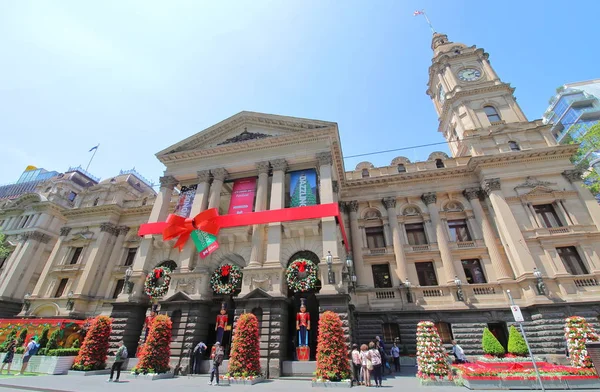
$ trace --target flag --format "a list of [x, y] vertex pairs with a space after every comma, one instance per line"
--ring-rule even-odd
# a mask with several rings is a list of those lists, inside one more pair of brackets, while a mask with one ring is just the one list
[[98, 145], [93, 147], [87, 152], [90, 152], [95, 150], [100, 146]]
[[418, 10], [414, 12], [413, 16], [416, 16], [424, 14], [424, 13], [425, 12], [421, 11]]

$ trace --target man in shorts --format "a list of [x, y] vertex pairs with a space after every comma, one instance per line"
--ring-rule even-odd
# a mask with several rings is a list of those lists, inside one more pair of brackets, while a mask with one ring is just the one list
[[39, 344], [36, 341], [36, 337], [34, 336], [27, 345], [24, 354], [22, 361], [22, 366], [20, 372], [16, 375], [23, 375], [28, 365], [28, 363], [31, 357], [36, 354], [39, 348]]

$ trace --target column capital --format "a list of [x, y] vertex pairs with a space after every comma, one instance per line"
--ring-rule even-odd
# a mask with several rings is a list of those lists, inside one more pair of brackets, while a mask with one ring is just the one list
[[288, 166], [287, 161], [284, 159], [277, 159], [270, 161], [270, 163], [274, 171], [286, 171]]
[[502, 190], [501, 189], [500, 178], [493, 178], [491, 179], [484, 179], [482, 183], [484, 191], [488, 194], [488, 195], [494, 191]]
[[576, 169], [572, 170], [566, 170], [562, 173], [565, 178], [571, 183], [575, 182], [582, 181], [582, 177], [583, 173], [580, 169]]
[[223, 181], [227, 178], [229, 174], [226, 169], [222, 168], [218, 168], [216, 169], [212, 169], [211, 172], [213, 176], [214, 179], [217, 180]]
[[175, 177], [171, 176], [161, 176], [159, 179], [160, 185], [161, 183], [161, 188], [165, 187], [166, 188], [173, 189], [179, 182]]
[[29, 239], [37, 241], [46, 244], [50, 241], [51, 237], [49, 235], [36, 231], [30, 231], [32, 232], [27, 232], [22, 234], [22, 238], [25, 240], [29, 240]]
[[421, 198], [426, 205], [435, 204], [437, 201], [437, 196], [435, 192], [431, 192], [423, 194]]
[[68, 236], [70, 232], [72, 229], [71, 227], [67, 227], [65, 226], [60, 228], [60, 236]]
[[343, 203], [345, 207], [348, 212], [357, 212], [359, 207], [359, 205], [358, 201], [354, 200], [350, 201], [343, 202]]
[[320, 166], [325, 165], [331, 165], [332, 163], [332, 156], [331, 152], [320, 152], [316, 154], [316, 157], [318, 161]]
[[396, 198], [394, 197], [386, 197], [382, 199], [382, 203], [383, 203], [386, 209], [394, 209], [396, 206]]
[[269, 172], [269, 162], [267, 161], [263, 161], [265, 162], [260, 162], [256, 163], [256, 167], [259, 174], [264, 174]]
[[118, 235], [127, 235], [127, 234], [130, 229], [129, 227], [125, 226], [119, 226], [115, 229], [118, 230]]
[[108, 222], [105, 222], [100, 224], [100, 231], [102, 232], [106, 232], [116, 236], [119, 234], [117, 227], [112, 224]]
[[464, 195], [466, 199], [471, 200], [475, 199], [479, 199], [480, 195], [481, 195], [482, 189], [478, 187], [474, 187], [472, 188], [468, 188], [463, 191], [463, 195]]
[[199, 184], [202, 183], [208, 182], [210, 179], [210, 171], [208, 170], [203, 170], [201, 171], [197, 171], [197, 179]]

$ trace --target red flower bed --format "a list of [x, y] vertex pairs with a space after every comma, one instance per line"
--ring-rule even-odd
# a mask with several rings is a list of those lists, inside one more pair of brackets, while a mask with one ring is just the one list
[[80, 349], [79, 353], [74, 360], [73, 369], [87, 371], [105, 369], [106, 361], [109, 345], [109, 338], [111, 331], [111, 319], [107, 316], [98, 316], [93, 320]]
[[253, 379], [250, 377], [259, 376], [261, 371], [260, 362], [260, 347], [258, 325], [258, 319], [253, 313], [246, 313], [241, 315], [237, 321], [233, 339], [228, 372], [231, 377], [239, 377], [243, 376], [247, 379]]
[[345, 342], [344, 334], [341, 321], [339, 317], [335, 312], [327, 311], [320, 316], [318, 328], [317, 364], [316, 377], [319, 380], [339, 381], [349, 379], [351, 374], [349, 362], [347, 358], [348, 348]]
[[148, 338], [141, 350], [139, 356], [139, 364], [132, 370], [137, 373], [166, 373], [170, 368], [169, 364], [170, 358], [170, 345], [172, 334], [172, 323], [170, 318], [165, 315], [159, 315], [154, 318], [151, 326]]
[[[491, 379], [522, 380], [536, 379], [536, 375], [533, 367], [527, 368], [518, 363], [512, 364], [513, 368], [499, 369], [494, 367], [487, 363], [476, 362], [478, 363], [454, 365], [463, 378], [471, 380], [482, 379], [480, 380]], [[595, 370], [588, 368], [578, 368], [567, 366], [553, 365], [545, 362], [537, 363], [540, 374], [543, 379], [569, 378], [573, 379], [584, 378], [599, 378]]]

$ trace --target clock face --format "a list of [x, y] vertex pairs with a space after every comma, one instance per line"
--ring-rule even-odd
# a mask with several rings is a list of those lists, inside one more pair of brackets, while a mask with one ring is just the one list
[[473, 81], [477, 80], [482, 77], [481, 76], [481, 71], [475, 68], [466, 68], [459, 71], [458, 74], [459, 79], [463, 81]]

